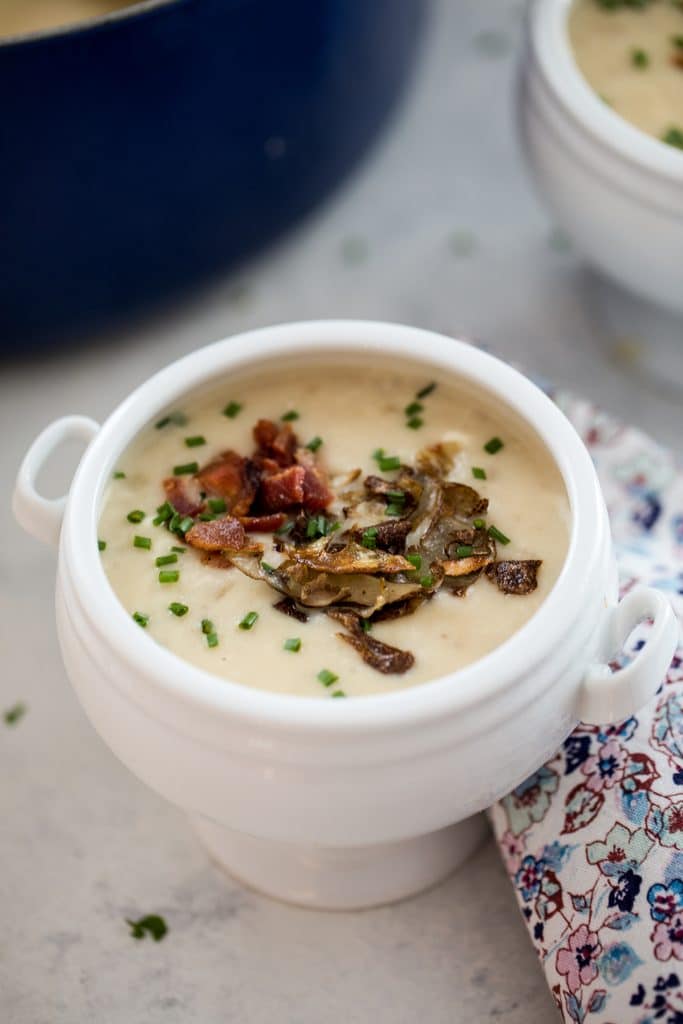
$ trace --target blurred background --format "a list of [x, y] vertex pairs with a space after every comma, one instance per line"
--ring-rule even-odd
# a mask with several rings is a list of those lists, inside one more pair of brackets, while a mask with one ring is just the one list
[[[0, 85], [26, 81], [26, 49], [44, 77], [23, 92], [3, 90], [17, 99], [4, 119], [1, 175], [15, 178], [16, 202], [5, 187], [5, 251], [0, 300], [0, 336], [5, 354], [6, 416], [22, 408], [27, 440], [49, 416], [79, 410], [100, 417], [150, 372], [195, 347], [251, 326], [310, 317], [369, 317], [402, 321], [475, 339], [530, 372], [571, 387], [673, 444], [679, 439], [679, 403], [644, 380], [632, 339], [605, 331], [594, 305], [595, 279], [584, 269], [565, 234], [551, 223], [533, 192], [515, 133], [515, 71], [524, 7], [522, 0], [381, 0], [374, 4], [302, 1], [284, 16], [271, 1], [189, 0], [158, 4], [151, 0], [143, 23], [129, 18], [109, 24], [123, 39], [87, 34], [63, 53], [36, 43], [0, 49]], [[190, 11], [205, 12], [208, 26], [223, 29], [227, 43], [203, 78], [193, 62], [182, 90], [177, 82]], [[53, 61], [70, 77], [57, 99], [62, 118], [71, 110], [71, 136], [28, 141], [45, 120]], [[162, 51], [155, 66], [141, 68], [131, 26]], [[40, 415], [28, 425], [24, 399], [35, 390], [40, 370]], [[96, 103], [76, 75], [87, 72], [98, 78]], [[168, 167], [155, 166], [153, 123], [164, 115], [156, 141]], [[190, 40], [201, 55], [209, 48], [205, 29]], [[37, 154], [29, 175], [19, 175], [31, 145]], [[166, 71], [177, 81], [173, 96], [164, 91]], [[122, 91], [122, 106], [111, 100], [112, 80]], [[98, 123], [121, 134], [112, 146]], [[33, 111], [27, 123], [15, 113], [25, 108]], [[113, 199], [109, 208], [101, 190], [109, 187]], [[171, 7], [183, 21], [167, 23]], [[252, 63], [262, 61], [260, 81]]]
[[[594, 301], [599, 285], [535, 197], [516, 136], [515, 85], [524, 6], [521, 0], [301, 0], [295, 4], [218, 0], [145, 3], [144, 49], [131, 42], [128, 20], [77, 37], [63, 50], [59, 38], [0, 47], [0, 180], [3, 190], [0, 230], [1, 468], [10, 483], [28, 443], [52, 418], [76, 411], [102, 419], [148, 374], [201, 345], [245, 329], [294, 318], [360, 317], [401, 321], [472, 339], [538, 377], [570, 388], [678, 448], [683, 416], [675, 391], [652, 381], [631, 338], [606, 331]], [[547, 1024], [555, 1013], [493, 844], [444, 886], [405, 904], [356, 916], [314, 915], [260, 899], [214, 873], [188, 834], [183, 817], [122, 771], [87, 725], [63, 676], [53, 625], [54, 555], [20, 533], [5, 502], [0, 509], [0, 649], [8, 654], [2, 680], [4, 701], [26, 700], [29, 708], [1, 786], [3, 909], [13, 943], [0, 960], [0, 987], [12, 1022], [246, 1021], [479, 1021], [503, 1017], [511, 1024]], [[171, 943], [130, 951], [128, 939], [111, 927], [137, 902], [174, 910], [179, 925]], [[214, 58], [204, 79], [196, 76], [212, 37]], [[177, 7], [169, 36], [159, 7]], [[208, 18], [199, 33], [190, 15], [203, 7]]]

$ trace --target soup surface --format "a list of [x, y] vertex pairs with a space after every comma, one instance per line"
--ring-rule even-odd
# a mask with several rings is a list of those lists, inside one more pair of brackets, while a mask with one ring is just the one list
[[552, 588], [564, 562], [570, 529], [570, 509], [561, 475], [541, 441], [512, 412], [465, 388], [457, 379], [425, 380], [424, 368], [317, 364], [292, 368], [227, 379], [220, 388], [192, 397], [143, 431], [124, 454], [105, 492], [98, 534], [103, 564], [116, 595], [150, 636], [189, 662], [221, 677], [266, 690], [325, 698], [387, 692], [431, 680], [473, 662], [503, 642], [532, 616]]
[[667, 0], [644, 0], [638, 7], [621, 0], [574, 0], [569, 17], [570, 39], [578, 66], [590, 85], [617, 113], [647, 133], [671, 145], [683, 148], [683, 5]]
[[0, 0], [0, 38], [50, 30], [90, 20], [122, 8], [132, 5], [135, 0]]

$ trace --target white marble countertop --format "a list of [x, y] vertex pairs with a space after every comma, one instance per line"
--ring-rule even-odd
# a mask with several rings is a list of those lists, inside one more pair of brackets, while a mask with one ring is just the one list
[[[502, 1018], [511, 1024], [544, 1024], [555, 1019], [552, 1004], [492, 843], [442, 886], [399, 906], [356, 914], [315, 913], [281, 906], [244, 890], [212, 868], [185, 826], [182, 814], [148, 791], [123, 769], [94, 734], [69, 688], [59, 659], [53, 619], [54, 554], [20, 534], [4, 500], [0, 505], [0, 652], [0, 709], [25, 701], [28, 712], [12, 729], [0, 725], [0, 1018], [8, 1024], [227, 1024], [317, 1024], [323, 1021], [459, 1024]], [[415, 83], [382, 140], [333, 200], [263, 258], [176, 308], [89, 347], [3, 367], [0, 382], [1, 463], [7, 498], [20, 456], [36, 432], [52, 418], [73, 411], [103, 418], [142, 377], [192, 348], [244, 328], [280, 320], [332, 316], [359, 316], [405, 321], [483, 340], [505, 357], [585, 394], [672, 444], [680, 443], [681, 406], [643, 384], [617, 359], [586, 304], [588, 278], [570, 248], [556, 235], [530, 190], [515, 141], [511, 105], [521, 6], [510, 0], [440, 0], [435, 5]], [[131, 940], [124, 918], [162, 912], [171, 930], [160, 944]]]

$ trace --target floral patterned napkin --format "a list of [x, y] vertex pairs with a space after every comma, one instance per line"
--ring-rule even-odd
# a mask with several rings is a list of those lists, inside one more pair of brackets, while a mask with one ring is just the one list
[[[492, 808], [490, 813], [498, 842], [532, 940], [563, 1020], [584, 1024], [683, 1024], [683, 651], [680, 647], [658, 695], [638, 716], [605, 728], [579, 725], [554, 758]], [[607, 501], [619, 560], [622, 594], [640, 580], [668, 592], [679, 617], [683, 620], [683, 469], [674, 456], [637, 431], [618, 424], [583, 402], [561, 393], [553, 396], [575, 425], [592, 454]], [[644, 624], [633, 636], [633, 651], [637, 650], [648, 627]]]

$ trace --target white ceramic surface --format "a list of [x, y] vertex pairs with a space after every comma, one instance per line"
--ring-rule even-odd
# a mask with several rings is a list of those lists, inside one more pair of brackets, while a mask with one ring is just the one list
[[540, 191], [556, 217], [589, 262], [613, 280], [642, 297], [683, 315], [683, 292], [680, 269], [683, 258], [683, 152], [652, 138], [619, 116], [597, 96], [581, 74], [573, 56], [567, 30], [567, 18], [572, 0], [532, 0], [528, 9], [525, 46], [520, 64], [519, 121], [524, 148]]
[[[87, 715], [110, 748], [140, 779], [202, 821], [198, 831], [215, 858], [250, 884], [282, 898], [315, 906], [358, 907], [400, 898], [438, 880], [470, 853], [478, 826], [464, 821], [510, 789], [551, 755], [579, 719], [601, 723], [633, 713], [652, 696], [673, 654], [678, 634], [674, 614], [662, 594], [638, 588], [617, 611], [615, 568], [605, 507], [589, 455], [565, 417], [536, 386], [505, 364], [461, 342], [415, 328], [359, 321], [322, 321], [277, 326], [236, 336], [194, 352], [158, 373], [129, 396], [98, 431], [80, 463], [66, 502], [47, 503], [35, 490], [36, 474], [63, 437], [95, 435], [96, 425], [75, 416], [52, 425], [34, 442], [20, 470], [14, 501], [15, 513], [25, 528], [43, 540], [55, 540], [61, 523], [57, 588], [57, 625], [66, 668]], [[298, 355], [356, 357], [369, 352], [423, 361], [426, 371], [456, 373], [497, 397], [529, 422], [551, 451], [565, 479], [572, 512], [572, 535], [566, 564], [551, 594], [533, 618], [501, 647], [461, 672], [406, 691], [339, 702], [275, 695], [222, 681], [187, 664], [153, 642], [119, 604], [106, 579], [97, 551], [97, 523], [104, 488], [122, 451], [145, 424], [192, 389], [230, 373]], [[630, 666], [611, 674], [604, 664], [645, 614], [656, 620], [651, 638]], [[344, 860], [343, 884], [320, 888], [317, 864]], [[360, 856], [357, 848], [384, 844], [385, 857]], [[388, 881], [382, 864], [390, 862], [393, 881]]]

